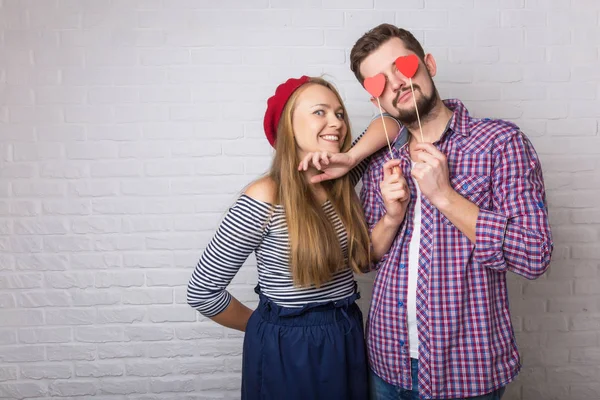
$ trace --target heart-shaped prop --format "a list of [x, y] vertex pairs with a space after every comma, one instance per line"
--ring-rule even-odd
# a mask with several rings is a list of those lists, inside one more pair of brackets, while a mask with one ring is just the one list
[[[365, 88], [372, 97], [371, 101], [376, 99], [382, 121], [383, 121], [383, 110], [382, 110], [379, 98], [383, 92], [386, 82], [385, 76], [381, 73], [377, 74], [377, 75], [370, 77], [364, 79], [363, 84]], [[384, 121], [383, 127], [391, 157], [393, 157], [389, 136], [387, 132], [386, 126]]]
[[417, 56], [413, 54], [410, 55], [398, 57], [395, 62], [397, 68], [404, 76], [408, 78], [412, 78], [415, 74], [418, 69], [419, 64], [419, 60]]
[[371, 77], [365, 78], [364, 83], [364, 87], [374, 98], [378, 98], [382, 93], [384, 89], [385, 85], [385, 76], [381, 73]]

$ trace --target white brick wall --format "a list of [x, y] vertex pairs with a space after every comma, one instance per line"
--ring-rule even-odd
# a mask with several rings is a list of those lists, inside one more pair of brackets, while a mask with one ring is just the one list
[[[438, 61], [439, 74], [436, 80], [443, 97], [461, 97], [474, 115], [515, 120], [531, 138], [543, 160], [556, 247], [551, 271], [537, 282], [510, 277], [511, 304], [524, 366], [520, 379], [508, 389], [507, 400], [600, 399], [600, 178], [600, 3], [596, 0], [219, 0], [0, 0], [0, 398], [77, 399], [238, 399], [242, 334], [221, 327], [196, 314], [185, 304], [185, 283], [222, 214], [245, 185], [267, 168], [271, 152], [260, 127], [266, 99], [280, 81], [291, 76], [323, 73], [341, 87], [356, 131], [363, 129], [374, 111], [348, 67], [349, 48], [363, 32], [381, 22], [392, 22], [411, 29]], [[240, 300], [256, 304], [252, 287], [257, 277], [252, 258], [237, 276], [231, 289]], [[370, 277], [363, 277], [363, 307], [368, 304]]]

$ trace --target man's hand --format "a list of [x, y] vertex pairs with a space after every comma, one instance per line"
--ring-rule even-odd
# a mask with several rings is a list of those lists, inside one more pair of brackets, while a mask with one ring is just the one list
[[348, 173], [356, 164], [356, 160], [348, 153], [311, 152], [306, 154], [298, 167], [298, 171], [306, 171], [312, 166], [323, 173], [316, 175], [311, 178], [311, 183], [316, 183], [341, 177]]
[[392, 222], [399, 225], [404, 219], [406, 213], [407, 205], [410, 199], [410, 192], [406, 181], [399, 167], [400, 161], [396, 159], [387, 161], [383, 167], [384, 178], [380, 185], [381, 192], [386, 210], [386, 218]]
[[412, 169], [411, 174], [416, 180], [423, 195], [428, 198], [431, 203], [439, 209], [444, 208], [445, 203], [447, 203], [455, 190], [451, 186], [449, 180], [449, 171], [446, 156], [436, 148], [433, 144], [427, 143], [419, 143], [415, 145], [417, 162]]

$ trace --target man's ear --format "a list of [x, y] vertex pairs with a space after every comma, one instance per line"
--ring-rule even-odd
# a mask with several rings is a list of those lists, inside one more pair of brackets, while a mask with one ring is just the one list
[[376, 98], [372, 97], [371, 96], [370, 100], [373, 105], [378, 109], [379, 109], [379, 104]]
[[437, 65], [435, 59], [432, 54], [428, 53], [427, 53], [424, 58], [424, 63], [431, 77], [435, 77], [437, 70]]

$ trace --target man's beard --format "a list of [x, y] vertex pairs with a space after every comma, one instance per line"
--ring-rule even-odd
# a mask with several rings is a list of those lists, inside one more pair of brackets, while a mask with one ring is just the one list
[[[417, 91], [423, 95], [416, 97], [416, 99], [418, 114], [421, 120], [426, 119], [428, 115], [434, 108], [438, 100], [439, 95], [432, 81], [432, 93], [428, 96], [424, 94], [419, 86], [413, 85], [416, 95]], [[414, 99], [413, 102], [413, 106], [409, 109], [402, 109], [397, 106], [397, 99], [406, 93], [404, 91], [399, 94], [393, 102], [394, 107], [397, 111], [398, 114], [397, 119], [404, 125], [412, 125], [418, 122], [417, 112], [414, 108]]]

